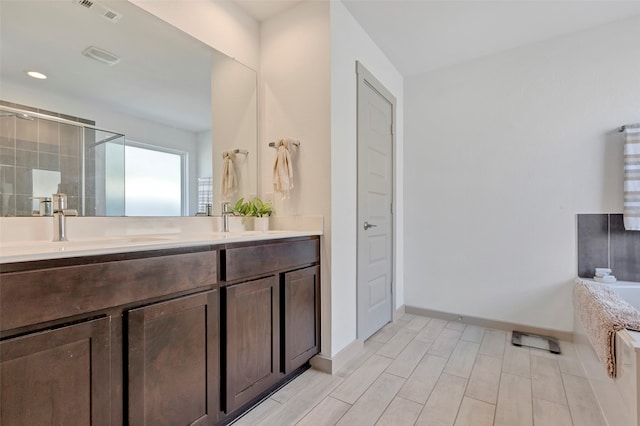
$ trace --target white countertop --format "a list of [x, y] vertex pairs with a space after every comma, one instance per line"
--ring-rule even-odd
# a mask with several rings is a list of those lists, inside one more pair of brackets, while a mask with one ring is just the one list
[[90, 239], [75, 239], [63, 242], [54, 242], [46, 240], [11, 242], [0, 242], [0, 264], [28, 261], [130, 252], [197, 246], [211, 244], [222, 244], [240, 242], [258, 241], [317, 235], [322, 235], [320, 231], [296, 231], [274, 230], [265, 232], [255, 231], [248, 231], [233, 233], [213, 232], [193, 234], [164, 234], [130, 235], [94, 238]]
[[[231, 232], [220, 232], [222, 222], [220, 217], [71, 217], [67, 219], [67, 233], [69, 241], [61, 242], [53, 242], [53, 218], [30, 218], [26, 217], [0, 218], [0, 264], [29, 261], [164, 249], [256, 241], [319, 235], [323, 234], [324, 225], [322, 216], [276, 216], [270, 218], [270, 231], [242, 231], [236, 228], [231, 228]], [[252, 221], [247, 221], [248, 227], [252, 225]]]

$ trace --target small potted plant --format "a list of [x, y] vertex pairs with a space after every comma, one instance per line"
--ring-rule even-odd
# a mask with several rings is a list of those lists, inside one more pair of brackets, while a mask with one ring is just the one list
[[242, 217], [243, 221], [245, 217], [253, 217], [254, 225], [254, 230], [265, 232], [269, 230], [269, 217], [273, 212], [272, 204], [263, 202], [261, 199], [257, 197], [249, 201], [245, 201], [244, 198], [240, 198], [230, 210], [236, 216]]
[[254, 216], [254, 230], [259, 231], [265, 232], [269, 230], [269, 218], [273, 212], [272, 203], [264, 203], [261, 199], [256, 197], [251, 202], [251, 206], [250, 211], [252, 216]]

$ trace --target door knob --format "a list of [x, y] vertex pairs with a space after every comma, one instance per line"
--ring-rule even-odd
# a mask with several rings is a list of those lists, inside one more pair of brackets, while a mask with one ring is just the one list
[[366, 221], [364, 223], [364, 230], [369, 230], [367, 229], [375, 227], [378, 225], [370, 224]]

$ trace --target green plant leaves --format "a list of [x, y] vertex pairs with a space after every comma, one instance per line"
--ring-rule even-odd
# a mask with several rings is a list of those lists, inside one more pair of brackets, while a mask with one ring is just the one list
[[265, 203], [257, 197], [252, 200], [245, 202], [244, 198], [240, 198], [237, 202], [234, 207], [230, 208], [230, 211], [234, 213], [234, 215], [241, 216], [246, 216], [261, 217], [270, 216], [273, 212], [272, 203]]

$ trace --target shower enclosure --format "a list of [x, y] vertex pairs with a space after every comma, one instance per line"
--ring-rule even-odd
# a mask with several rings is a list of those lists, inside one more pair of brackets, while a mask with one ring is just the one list
[[125, 189], [124, 184], [124, 135], [95, 128], [89, 120], [54, 113], [26, 110], [0, 101], [0, 216], [40, 216], [39, 201], [59, 192], [67, 194], [68, 208], [77, 210], [82, 216], [124, 216]]

